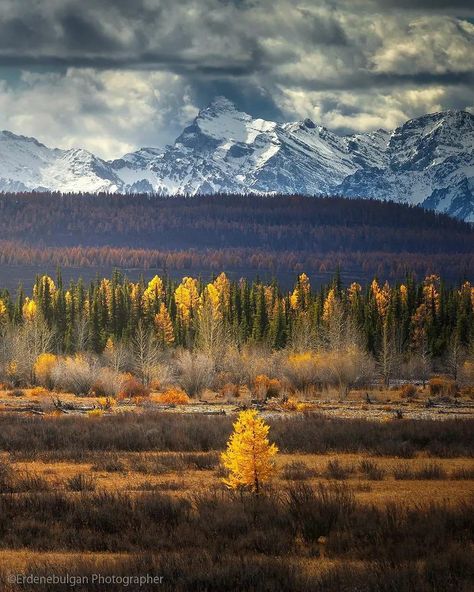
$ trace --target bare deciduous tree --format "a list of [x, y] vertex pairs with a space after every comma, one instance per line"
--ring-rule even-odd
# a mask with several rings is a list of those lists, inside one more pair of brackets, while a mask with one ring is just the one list
[[38, 313], [32, 318], [26, 321], [21, 325], [11, 326], [8, 331], [10, 366], [15, 368], [15, 375], [19, 381], [30, 383], [34, 380], [34, 364], [39, 355], [51, 351], [53, 344], [53, 333], [49, 328], [42, 316]]
[[458, 378], [459, 371], [466, 357], [466, 353], [465, 349], [460, 342], [457, 336], [453, 336], [448, 345], [446, 353], [445, 360], [446, 368], [448, 372], [452, 377], [456, 382]]
[[130, 362], [130, 353], [129, 349], [123, 341], [112, 342], [111, 339], [107, 344], [103, 354], [105, 362], [108, 366], [116, 372], [121, 372], [126, 369]]
[[376, 361], [377, 368], [382, 379], [385, 387], [389, 388], [390, 384], [390, 380], [397, 371], [399, 370], [401, 361], [401, 352], [400, 341], [395, 333], [389, 329], [388, 322], [384, 322], [382, 333], [382, 339], [380, 349]]
[[230, 342], [230, 333], [221, 316], [215, 311], [211, 300], [206, 299], [199, 311], [196, 322], [196, 347], [203, 353], [217, 362], [221, 360]]
[[159, 363], [161, 354], [161, 350], [154, 334], [150, 331], [146, 330], [143, 324], [140, 321], [132, 341], [132, 363], [134, 370], [144, 385], [148, 385], [153, 380], [155, 371]]

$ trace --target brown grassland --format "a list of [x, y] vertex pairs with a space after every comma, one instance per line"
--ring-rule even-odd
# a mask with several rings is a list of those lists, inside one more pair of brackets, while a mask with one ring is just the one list
[[[433, 406], [423, 392], [415, 399], [405, 400], [397, 389], [365, 392], [353, 392], [347, 401], [339, 401], [329, 393], [322, 400], [297, 401], [296, 410], [270, 400], [259, 410], [270, 426], [270, 440], [279, 445], [276, 476], [260, 497], [226, 490], [220, 459], [238, 409], [251, 401], [222, 401], [208, 393], [200, 402], [184, 405], [160, 405], [153, 393], [145, 400], [128, 400], [109, 407], [103, 399], [28, 389], [16, 392], [0, 392], [0, 587], [1, 591], [71, 589], [70, 584], [12, 584], [10, 574], [72, 575], [78, 578], [73, 590], [203, 590], [369, 592], [439, 591], [466, 592], [473, 589], [474, 410], [470, 396]], [[93, 573], [128, 577], [149, 574], [164, 577], [161, 585], [152, 584], [92, 583]]]

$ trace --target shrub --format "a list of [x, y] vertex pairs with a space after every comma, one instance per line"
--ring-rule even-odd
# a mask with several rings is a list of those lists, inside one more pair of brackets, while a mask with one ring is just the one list
[[50, 490], [50, 485], [46, 479], [36, 473], [32, 473], [28, 471], [24, 471], [15, 476], [13, 483], [13, 490], [18, 493], [33, 492], [42, 492]]
[[366, 459], [364, 459], [359, 466], [361, 472], [370, 480], [382, 480], [385, 473], [383, 469], [373, 461]]
[[453, 471], [451, 475], [451, 478], [455, 480], [474, 480], [474, 468], [467, 468], [463, 467]]
[[259, 399], [264, 399], [268, 397], [274, 397], [278, 396], [281, 392], [282, 386], [281, 382], [277, 379], [270, 379], [266, 374], [261, 374], [256, 376], [253, 382], [253, 392], [255, 396]]
[[101, 368], [95, 381], [91, 388], [91, 393], [97, 396], [116, 397], [121, 391], [125, 380], [127, 376], [120, 373], [110, 368]]
[[460, 378], [462, 382], [466, 384], [467, 387], [470, 387], [471, 393], [471, 397], [474, 393], [474, 359], [470, 359], [466, 360], [463, 365], [460, 372]]
[[322, 383], [323, 375], [319, 356], [312, 352], [304, 352], [289, 355], [284, 366], [283, 372], [293, 387], [298, 390], [302, 390], [309, 386]]
[[81, 354], [76, 354], [75, 356], [62, 358], [57, 361], [51, 372], [51, 378], [55, 388], [78, 395], [84, 395], [89, 394], [97, 373], [97, 361], [94, 359]]
[[412, 469], [406, 464], [397, 466], [393, 471], [394, 477], [397, 480], [439, 480], [447, 478], [447, 473], [439, 463], [432, 463], [426, 464], [419, 469]]
[[416, 473], [416, 478], [424, 480], [437, 480], [446, 479], [447, 475], [445, 469], [438, 463], [432, 462], [421, 467]]
[[469, 399], [474, 399], [474, 386], [465, 386], [460, 389], [460, 394], [463, 396], [471, 398]]
[[36, 380], [39, 384], [48, 388], [52, 388], [52, 373], [53, 369], [57, 362], [57, 356], [53, 354], [49, 353], [41, 353], [37, 358], [34, 364], [34, 369], [33, 367], [34, 375]]
[[24, 390], [20, 389], [14, 389], [8, 392], [7, 391], [7, 395], [13, 397], [23, 397], [25, 394]]
[[116, 404], [116, 400], [110, 397], [100, 397], [97, 402], [100, 407], [101, 410], [109, 410], [113, 408]]
[[352, 466], [343, 465], [336, 459], [328, 461], [324, 475], [327, 479], [346, 480], [354, 470]]
[[415, 479], [415, 473], [411, 469], [408, 464], [404, 464], [398, 465], [393, 469], [393, 475], [395, 480], [410, 480]]
[[97, 482], [94, 476], [83, 473], [80, 473], [67, 479], [66, 483], [68, 488], [72, 491], [76, 492], [91, 491], [95, 491]]
[[156, 395], [152, 395], [151, 399], [157, 403], [166, 404], [185, 405], [190, 403], [190, 399], [186, 393], [182, 390], [178, 388], [170, 388], [164, 392]]
[[410, 399], [416, 397], [417, 393], [417, 389], [415, 385], [411, 384], [407, 384], [402, 387], [401, 392], [400, 394], [402, 398], [408, 398]]
[[88, 417], [95, 418], [102, 417], [103, 413], [103, 410], [101, 409], [96, 408], [88, 411], [87, 414]]
[[13, 476], [14, 475], [13, 470], [11, 464], [7, 461], [0, 459], [0, 494], [11, 489], [11, 485]]
[[178, 381], [182, 388], [192, 397], [199, 395], [204, 390], [212, 387], [215, 374], [215, 369], [213, 360], [203, 353], [197, 352], [182, 351], [177, 358], [177, 365], [179, 373]]
[[267, 394], [269, 379], [265, 374], [261, 374], [256, 376], [253, 382], [253, 392], [256, 397], [260, 399], [264, 399]]
[[142, 384], [139, 380], [130, 374], [124, 375], [124, 377], [118, 397], [122, 399], [136, 397], [147, 397], [149, 394], [149, 389]]
[[434, 377], [429, 380], [429, 387], [431, 396], [455, 396], [457, 392], [457, 386], [455, 381], [451, 379], [444, 377], [438, 376], [440, 377]]
[[239, 398], [240, 394], [240, 389], [238, 385], [234, 383], [230, 382], [228, 382], [221, 387], [219, 391], [220, 396], [224, 398], [224, 399]]
[[300, 532], [306, 542], [314, 542], [321, 536], [327, 536], [334, 527], [348, 519], [354, 513], [356, 506], [355, 498], [351, 490], [343, 484], [331, 484], [327, 486], [322, 484], [315, 488], [305, 483], [290, 485], [285, 495], [290, 522], [295, 532]]
[[126, 472], [126, 467], [124, 463], [119, 456], [115, 454], [105, 453], [100, 455], [96, 462], [92, 466], [92, 471], [118, 472]]
[[205, 470], [211, 470], [217, 467], [220, 463], [220, 455], [216, 452], [208, 452], [204, 453], [183, 453], [179, 455], [183, 463], [186, 467], [190, 469]]
[[311, 406], [306, 403], [302, 402], [290, 397], [290, 398], [287, 399], [283, 401], [282, 406], [285, 410], [290, 411], [295, 411], [302, 412], [308, 410]]
[[48, 395], [48, 390], [43, 387], [35, 387], [29, 390], [29, 395], [35, 397], [39, 397], [43, 396]]
[[283, 467], [281, 475], [283, 479], [288, 480], [297, 481], [301, 481], [310, 479], [316, 476], [317, 472], [313, 469], [312, 469], [305, 463], [301, 461], [293, 461], [286, 464]]

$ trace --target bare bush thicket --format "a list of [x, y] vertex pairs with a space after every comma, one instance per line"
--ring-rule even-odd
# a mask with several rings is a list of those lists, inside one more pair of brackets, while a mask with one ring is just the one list
[[236, 384], [247, 385], [250, 389], [254, 383], [258, 375], [266, 375], [272, 377], [277, 377], [281, 374], [279, 362], [282, 354], [278, 353], [273, 353], [268, 349], [262, 346], [246, 346], [240, 351], [236, 348], [229, 348], [226, 353], [221, 363], [221, 367], [225, 373], [227, 382]]
[[95, 357], [77, 354], [74, 356], [69, 356], [59, 359], [51, 372], [51, 378], [55, 388], [61, 390], [79, 395], [88, 394], [95, 381], [99, 371], [99, 366], [98, 361]]
[[429, 354], [425, 348], [421, 348], [411, 354], [406, 361], [401, 364], [399, 375], [402, 378], [414, 381], [420, 381], [424, 388], [432, 372], [432, 363], [430, 359]]
[[212, 387], [216, 373], [215, 372], [215, 366], [213, 360], [208, 356], [201, 352], [191, 352], [187, 350], [183, 350], [177, 355], [176, 362], [178, 373], [178, 381], [180, 385], [186, 392], [189, 396], [196, 396], [206, 389]]
[[326, 374], [321, 355], [310, 351], [291, 354], [283, 359], [282, 370], [285, 377], [296, 390], [303, 390], [310, 386], [323, 384], [326, 378]]
[[374, 364], [372, 358], [362, 349], [356, 346], [352, 346], [344, 351], [333, 351], [327, 353], [325, 361], [327, 366], [328, 376], [328, 382], [337, 388], [341, 399], [346, 398], [351, 388], [363, 383], [373, 376], [374, 370]]
[[104, 367], [98, 371], [97, 377], [91, 388], [94, 394], [109, 397], [116, 397], [122, 390], [125, 379], [124, 375], [112, 368]]

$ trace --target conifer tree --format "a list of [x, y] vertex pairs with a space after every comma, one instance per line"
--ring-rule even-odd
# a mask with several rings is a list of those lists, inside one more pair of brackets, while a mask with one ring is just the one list
[[230, 474], [222, 480], [230, 489], [248, 489], [257, 495], [261, 492], [262, 486], [269, 482], [275, 473], [275, 465], [274, 458], [278, 451], [276, 444], [270, 444], [268, 437], [269, 427], [258, 415], [256, 410], [247, 410], [241, 412], [233, 426], [234, 430], [227, 444], [227, 450], [221, 455], [222, 463]]

